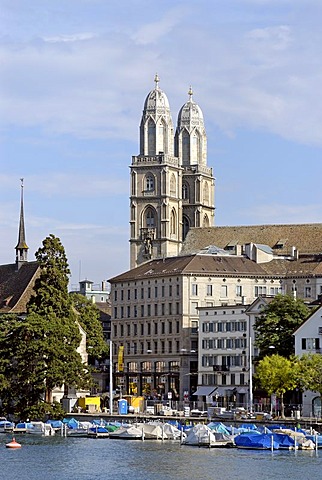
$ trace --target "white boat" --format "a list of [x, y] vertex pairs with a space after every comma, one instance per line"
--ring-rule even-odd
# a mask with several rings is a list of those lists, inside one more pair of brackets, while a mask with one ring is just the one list
[[201, 424], [196, 425], [186, 432], [187, 434], [186, 438], [182, 442], [183, 445], [188, 445], [202, 447], [200, 446], [211, 447], [228, 447], [233, 446], [233, 437], [229, 435], [223, 433], [213, 432], [208, 426]]
[[109, 433], [109, 438], [116, 439], [120, 439], [139, 440], [143, 440], [144, 438], [144, 429], [141, 429], [143, 428], [138, 426], [138, 427], [130, 425], [125, 425], [127, 426], [121, 426], [118, 430]]
[[28, 428], [26, 431], [27, 434], [38, 435], [47, 436], [51, 436], [55, 435], [55, 431], [53, 427], [49, 424], [41, 422], [31, 421], [33, 422], [30, 422], [32, 426], [32, 428]]
[[15, 424], [11, 422], [6, 419], [1, 419], [0, 422], [0, 431], [1, 433], [12, 432], [14, 428]]

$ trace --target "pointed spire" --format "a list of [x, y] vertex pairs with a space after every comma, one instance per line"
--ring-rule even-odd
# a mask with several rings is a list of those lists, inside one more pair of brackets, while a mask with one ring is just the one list
[[16, 264], [19, 270], [20, 266], [21, 268], [22, 263], [27, 262], [28, 247], [26, 243], [25, 229], [24, 222], [24, 216], [23, 193], [23, 178], [20, 179], [21, 183], [21, 196], [20, 219], [19, 225], [18, 242], [16, 248], [15, 246], [16, 254]]

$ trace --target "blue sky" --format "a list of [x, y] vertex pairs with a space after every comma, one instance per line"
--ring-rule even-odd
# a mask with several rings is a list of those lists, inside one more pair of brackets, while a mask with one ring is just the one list
[[72, 273], [71, 285], [86, 277], [96, 283], [129, 269], [129, 167], [132, 155], [138, 154], [138, 129], [145, 97], [154, 86], [154, 74], [159, 73], [161, 89], [167, 93], [175, 125], [180, 107], [187, 101], [189, 85], [193, 87], [194, 99], [203, 110], [208, 138], [208, 165], [213, 168], [216, 179], [216, 225], [223, 225], [321, 222], [322, 203], [320, 182], [322, 171], [322, 55], [322, 0], [117, 0], [0, 0], [0, 239], [0, 264], [14, 262], [18, 228], [20, 179], [24, 177], [26, 233], [30, 260], [48, 233], [59, 237], [65, 247]]

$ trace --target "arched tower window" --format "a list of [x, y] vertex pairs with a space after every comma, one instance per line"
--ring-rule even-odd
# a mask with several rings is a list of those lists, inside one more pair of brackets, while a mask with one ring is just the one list
[[185, 216], [183, 216], [183, 231], [182, 229], [183, 236], [183, 240], [184, 240], [190, 228], [190, 224], [189, 219]]
[[145, 182], [144, 189], [146, 191], [151, 192], [155, 190], [155, 183], [154, 176], [151, 174], [147, 174], [145, 178]]
[[182, 199], [184, 200], [188, 200], [189, 198], [189, 188], [187, 184], [185, 183], [183, 183], [182, 188]]
[[204, 183], [203, 194], [203, 200], [204, 204], [209, 205], [209, 189], [208, 182], [206, 182]]
[[173, 172], [170, 179], [170, 195], [172, 196], [176, 196], [176, 178]]
[[156, 127], [154, 122], [151, 118], [148, 122], [148, 155], [155, 155], [156, 153]]
[[207, 214], [205, 214], [203, 220], [203, 227], [209, 227], [209, 219]]
[[190, 162], [190, 138], [189, 134], [185, 129], [182, 134], [182, 160], [184, 165], [188, 165]]
[[193, 136], [192, 139], [192, 149], [191, 156], [192, 160], [191, 163], [199, 163], [200, 159], [200, 136], [199, 132], [196, 131]]
[[154, 209], [153, 209], [150, 207], [146, 209], [145, 216], [145, 226], [148, 228], [154, 228], [156, 225], [156, 217]]
[[170, 225], [170, 234], [176, 234], [177, 230], [176, 219], [176, 212], [174, 208], [173, 208], [171, 212]]
[[195, 225], [196, 227], [200, 227], [200, 213], [197, 209], [195, 219], [196, 223]]

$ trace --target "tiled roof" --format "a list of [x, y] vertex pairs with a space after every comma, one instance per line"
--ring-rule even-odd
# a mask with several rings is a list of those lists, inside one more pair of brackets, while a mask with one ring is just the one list
[[184, 242], [182, 252], [183, 255], [195, 253], [210, 245], [216, 245], [217, 247], [224, 248], [231, 243], [236, 244], [243, 245], [247, 243], [253, 243], [271, 246], [275, 254], [290, 254], [293, 245], [299, 250], [300, 254], [309, 253], [309, 254], [322, 252], [322, 223], [315, 224], [264, 225], [244, 226], [222, 226], [199, 228], [191, 228], [188, 233]]
[[112, 283], [123, 282], [158, 277], [180, 274], [195, 275], [202, 274], [225, 275], [223, 276], [233, 275], [267, 275], [261, 265], [243, 257], [232, 256], [202, 255], [190, 255], [188, 256], [170, 257], [163, 259], [158, 259], [150, 261], [109, 280]]
[[16, 270], [16, 264], [0, 265], [0, 313], [26, 313], [26, 306], [33, 292], [33, 288], [35, 280], [38, 276], [40, 271], [40, 268], [37, 262], [26, 262], [21, 266], [19, 270]]

